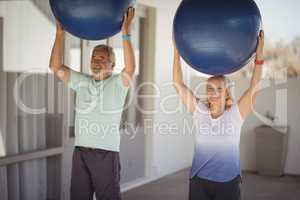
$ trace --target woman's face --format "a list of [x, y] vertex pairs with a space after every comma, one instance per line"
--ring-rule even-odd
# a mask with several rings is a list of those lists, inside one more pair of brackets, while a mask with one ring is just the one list
[[226, 99], [227, 95], [227, 91], [225, 83], [226, 82], [222, 79], [216, 78], [212, 78], [208, 80], [207, 85], [206, 92], [207, 90], [207, 95], [208, 103], [211, 105], [216, 106], [220, 106], [223, 108], [225, 108]]

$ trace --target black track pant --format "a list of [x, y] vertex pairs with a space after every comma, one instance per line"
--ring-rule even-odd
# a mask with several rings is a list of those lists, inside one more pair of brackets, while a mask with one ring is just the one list
[[97, 200], [121, 200], [120, 189], [120, 164], [119, 153], [115, 152], [98, 149], [92, 149], [81, 147], [75, 147], [73, 155], [72, 171], [71, 186], [71, 200], [92, 200], [95, 192]]
[[205, 179], [202, 179], [196, 176], [189, 180], [191, 181], [190, 182], [189, 195], [189, 200], [240, 200], [240, 184], [241, 180], [240, 176], [238, 176], [232, 180], [228, 182], [222, 182], [224, 183], [210, 181]]

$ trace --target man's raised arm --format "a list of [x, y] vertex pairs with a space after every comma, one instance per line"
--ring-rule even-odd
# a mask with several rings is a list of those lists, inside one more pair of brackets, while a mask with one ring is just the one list
[[50, 60], [49, 67], [54, 74], [61, 80], [65, 83], [67, 84], [69, 80], [70, 74], [70, 68], [62, 64], [64, 63], [62, 62], [63, 56], [63, 46], [65, 33], [60, 23], [58, 22], [57, 21], [56, 29], [57, 29], [56, 33], [56, 37], [52, 51]]

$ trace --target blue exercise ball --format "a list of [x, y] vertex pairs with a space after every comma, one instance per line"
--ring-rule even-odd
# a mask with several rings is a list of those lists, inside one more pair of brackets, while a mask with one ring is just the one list
[[57, 20], [61, 23], [65, 30], [74, 35], [80, 38], [90, 40], [100, 40], [105, 39], [114, 35], [120, 31], [124, 15], [126, 11], [131, 4], [133, 0], [50, 0], [50, 5], [53, 13]]
[[255, 52], [257, 44], [257, 39], [261, 26], [261, 15], [257, 6], [253, 0], [183, 0], [180, 5], [176, 13], [173, 26], [174, 30], [174, 38], [179, 52], [184, 60], [194, 69], [203, 73], [214, 75], [228, 74], [236, 71], [248, 64]]

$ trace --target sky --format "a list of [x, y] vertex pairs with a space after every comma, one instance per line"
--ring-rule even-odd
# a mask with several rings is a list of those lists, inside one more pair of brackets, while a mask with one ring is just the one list
[[300, 35], [300, 0], [255, 0], [259, 8], [260, 8], [263, 20], [263, 27], [266, 33], [266, 38], [273, 42], [281, 40], [285, 42], [289, 42], [295, 37]]

